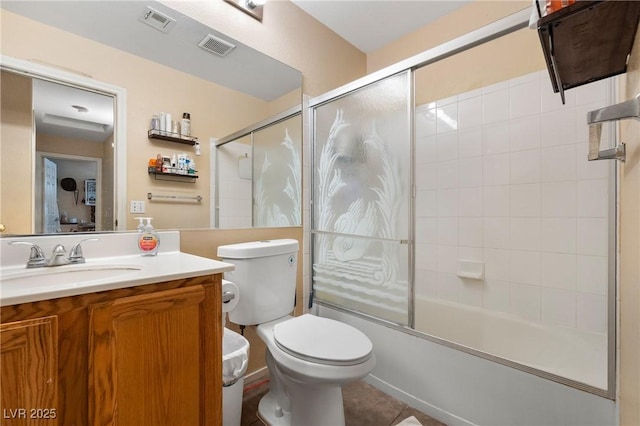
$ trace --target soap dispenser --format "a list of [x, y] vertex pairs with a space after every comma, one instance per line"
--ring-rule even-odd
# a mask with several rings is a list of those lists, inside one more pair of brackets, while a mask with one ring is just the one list
[[151, 223], [152, 218], [140, 218], [146, 220], [146, 224], [144, 227], [144, 229], [138, 237], [138, 245], [140, 249], [142, 256], [153, 256], [157, 255], [160, 242], [159, 238], [156, 232], [155, 232]]

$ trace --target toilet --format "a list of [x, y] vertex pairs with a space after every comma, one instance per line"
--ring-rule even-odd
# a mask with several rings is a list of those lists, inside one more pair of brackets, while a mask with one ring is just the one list
[[260, 401], [258, 411], [260, 418], [269, 425], [339, 426], [345, 424], [341, 385], [363, 378], [373, 370], [375, 363], [372, 344], [367, 336], [352, 326], [337, 321], [308, 314], [297, 317], [292, 316], [295, 300], [298, 242], [292, 239], [278, 239], [220, 246], [217, 253], [221, 260], [235, 264], [235, 270], [225, 273], [225, 279], [236, 284], [239, 291], [238, 305], [229, 312], [229, 321], [241, 325], [257, 325], [257, 333], [266, 345], [266, 361], [270, 376], [270, 390]]

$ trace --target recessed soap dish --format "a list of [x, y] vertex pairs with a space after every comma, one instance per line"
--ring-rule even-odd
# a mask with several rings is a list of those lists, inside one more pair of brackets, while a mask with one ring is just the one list
[[457, 274], [459, 277], [477, 280], [484, 280], [484, 263], [479, 261], [463, 260], [458, 260], [458, 267]]

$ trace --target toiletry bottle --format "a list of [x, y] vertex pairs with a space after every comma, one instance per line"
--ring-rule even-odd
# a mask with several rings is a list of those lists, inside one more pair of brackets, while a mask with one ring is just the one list
[[152, 218], [143, 218], [147, 221], [143, 232], [138, 235], [138, 245], [141, 252], [142, 256], [153, 256], [157, 255], [160, 242], [159, 238], [157, 234], [153, 229], [151, 222]]
[[170, 113], [165, 113], [165, 129], [167, 133], [171, 133], [172, 131], [172, 117]]
[[138, 233], [141, 233], [145, 231], [145, 226], [143, 223], [144, 217], [138, 217], [134, 219], [137, 219], [139, 223], [138, 224], [136, 228]]
[[159, 118], [157, 114], [155, 114], [152, 116], [151, 125], [151, 129], [155, 130], [159, 130], [160, 129], [160, 125]]
[[185, 112], [181, 121], [181, 132], [182, 136], [190, 136], [191, 131], [190, 128], [190, 113]]
[[162, 172], [163, 162], [162, 156], [161, 154], [157, 154], [155, 166], [156, 172]]

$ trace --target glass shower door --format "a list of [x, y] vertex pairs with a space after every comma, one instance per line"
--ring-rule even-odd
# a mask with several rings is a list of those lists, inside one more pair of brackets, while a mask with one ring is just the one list
[[403, 72], [314, 107], [314, 149], [315, 161], [313, 193], [313, 284], [315, 300], [367, 314], [399, 324], [408, 325], [410, 321], [410, 236], [411, 170], [410, 73]]

